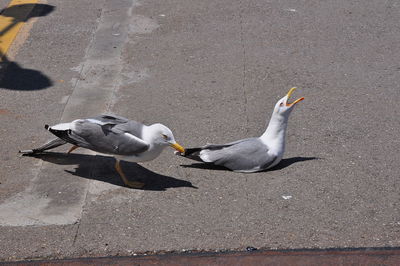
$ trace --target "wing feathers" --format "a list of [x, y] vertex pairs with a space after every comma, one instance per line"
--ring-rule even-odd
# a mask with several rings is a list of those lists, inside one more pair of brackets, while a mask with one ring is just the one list
[[102, 153], [122, 155], [134, 155], [145, 151], [149, 148], [149, 144], [142, 140], [141, 136], [143, 125], [137, 122], [120, 117], [105, 115], [87, 119], [79, 119], [69, 123], [59, 124], [51, 127], [47, 126], [46, 127], [49, 131], [61, 139], [74, 145], [90, 149]]
[[48, 127], [48, 130], [56, 136], [65, 141], [72, 144], [80, 146], [78, 145], [78, 141], [70, 137], [71, 133], [71, 130], [69, 129], [65, 130], [61, 130], [53, 129], [52, 127]]
[[213, 145], [207, 145], [203, 147], [187, 149], [183, 155], [185, 157], [195, 160], [222, 166], [238, 172], [254, 172], [266, 169], [278, 158], [269, 154], [269, 150], [267, 146], [263, 144], [261, 140], [257, 138], [251, 138], [220, 145], [211, 144]]
[[21, 153], [24, 155], [30, 155], [43, 152], [44, 151], [66, 144], [67, 142], [59, 138], [55, 138], [57, 139], [54, 139], [41, 146], [41, 147], [30, 150], [22, 150], [18, 152]]

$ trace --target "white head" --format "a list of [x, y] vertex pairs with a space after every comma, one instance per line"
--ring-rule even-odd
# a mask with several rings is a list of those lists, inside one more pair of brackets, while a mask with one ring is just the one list
[[183, 147], [176, 142], [172, 132], [169, 128], [159, 123], [148, 126], [151, 131], [151, 141], [153, 145], [160, 146], [170, 146], [182, 153], [185, 151]]
[[291, 103], [289, 102], [289, 98], [296, 88], [294, 87], [292, 88], [291, 88], [285, 97], [284, 97], [277, 102], [274, 108], [274, 112], [272, 113], [277, 114], [283, 116], [287, 118], [293, 109], [294, 106], [299, 102], [305, 99], [302, 97], [298, 99]]
[[288, 119], [291, 112], [296, 104], [304, 99], [303, 97], [298, 99], [291, 103], [289, 102], [289, 98], [296, 88], [292, 88], [283, 98], [279, 100], [276, 104], [267, 128], [263, 135], [262, 134], [261, 139], [269, 143], [269, 145], [273, 145], [270, 143], [275, 143], [281, 152], [283, 152], [285, 143], [285, 135]]

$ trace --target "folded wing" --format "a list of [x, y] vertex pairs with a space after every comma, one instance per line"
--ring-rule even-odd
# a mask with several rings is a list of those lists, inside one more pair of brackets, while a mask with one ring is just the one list
[[266, 169], [276, 160], [276, 156], [272, 156], [268, 154], [269, 149], [259, 138], [249, 138], [230, 143], [219, 145], [209, 145], [199, 148], [187, 149], [184, 155], [186, 157], [196, 160], [223, 166], [234, 171], [243, 172], [254, 172]]
[[63, 140], [80, 147], [87, 148], [101, 153], [123, 155], [133, 155], [141, 153], [145, 151], [149, 148], [149, 144], [141, 139], [143, 124], [117, 116], [106, 115], [102, 115], [92, 118], [75, 120], [68, 125], [68, 128], [61, 128], [56, 125], [52, 127], [48, 127], [48, 130]]

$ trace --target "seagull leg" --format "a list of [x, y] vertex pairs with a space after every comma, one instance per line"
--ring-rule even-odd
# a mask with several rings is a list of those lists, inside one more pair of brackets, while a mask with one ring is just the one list
[[76, 149], [80, 147], [75, 145], [73, 146], [69, 149], [67, 153], [69, 154], [70, 153]]
[[120, 165], [120, 161], [118, 160], [116, 160], [115, 168], [121, 177], [121, 178], [125, 185], [132, 188], [142, 188], [145, 184], [141, 182], [136, 181], [132, 181], [128, 180], [124, 173], [123, 173], [122, 169]]

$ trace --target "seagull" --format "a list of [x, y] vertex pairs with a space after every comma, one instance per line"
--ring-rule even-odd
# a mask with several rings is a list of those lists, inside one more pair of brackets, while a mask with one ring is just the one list
[[289, 102], [289, 98], [296, 88], [291, 88], [285, 97], [279, 100], [275, 106], [267, 128], [263, 134], [259, 137], [249, 138], [243, 139], [225, 144], [212, 144], [197, 148], [192, 148], [186, 149], [184, 153], [175, 152], [177, 154], [195, 160], [206, 163], [225, 167], [235, 172], [251, 173], [265, 170], [273, 167], [279, 163], [283, 156], [285, 148], [285, 138], [288, 120], [290, 114], [296, 104], [304, 99], [303, 97], [298, 99], [291, 103]]
[[125, 185], [134, 188], [142, 188], [144, 183], [128, 180], [125, 175], [120, 165], [120, 160], [135, 162], [143, 162], [152, 160], [159, 156], [165, 147], [170, 146], [174, 148], [179, 152], [184, 153], [184, 148], [176, 142], [172, 132], [167, 126], [158, 123], [147, 126], [138, 122], [119, 116], [106, 114], [84, 119], [78, 119], [68, 123], [61, 123], [53, 126], [45, 125], [45, 128], [58, 137], [36, 149], [18, 151], [24, 155], [32, 155], [69, 143], [73, 145], [67, 153], [70, 153], [79, 147], [89, 149], [97, 152], [114, 156], [116, 160], [115, 168], [121, 177]]

